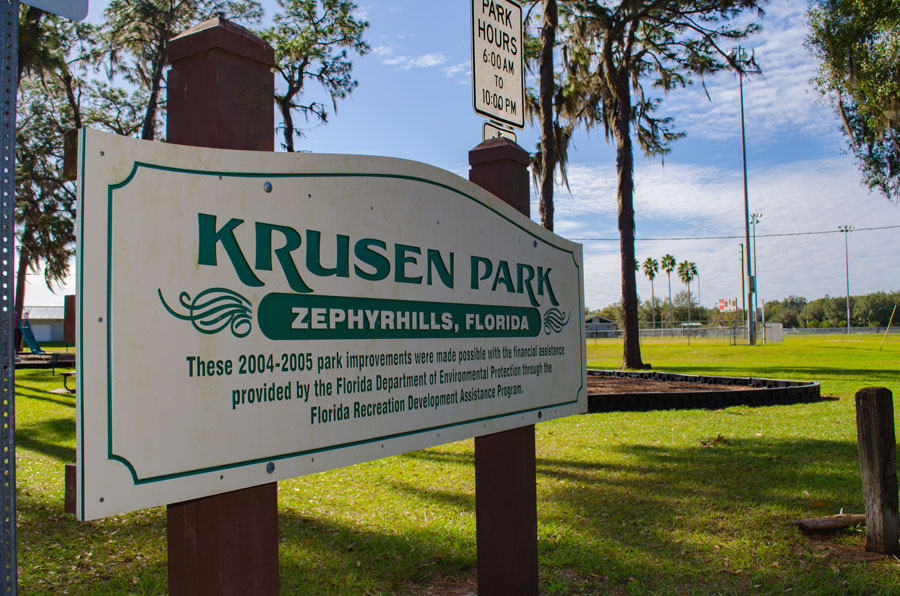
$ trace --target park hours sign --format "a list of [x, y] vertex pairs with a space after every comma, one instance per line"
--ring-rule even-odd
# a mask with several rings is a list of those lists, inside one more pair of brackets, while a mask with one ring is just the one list
[[40, 9], [78, 21], [84, 20], [88, 13], [88, 0], [26, 0], [25, 3]]
[[520, 128], [524, 128], [523, 22], [521, 5], [510, 0], [472, 0], [473, 104], [475, 112], [492, 120]]

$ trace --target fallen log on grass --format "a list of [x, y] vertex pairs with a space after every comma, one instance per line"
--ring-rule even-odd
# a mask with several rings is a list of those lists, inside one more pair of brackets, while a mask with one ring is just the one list
[[791, 522], [794, 525], [798, 526], [801, 531], [809, 533], [828, 532], [839, 530], [847, 527], [866, 524], [866, 514], [840, 514], [824, 517], [795, 520]]

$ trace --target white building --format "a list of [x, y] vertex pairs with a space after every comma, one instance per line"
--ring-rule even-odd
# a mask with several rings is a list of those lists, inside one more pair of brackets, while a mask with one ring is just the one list
[[28, 318], [34, 337], [39, 343], [44, 342], [60, 342], [64, 341], [64, 306], [25, 306], [23, 318]]
[[599, 315], [590, 315], [585, 318], [585, 328], [587, 332], [587, 337], [591, 338], [616, 337], [616, 323]]

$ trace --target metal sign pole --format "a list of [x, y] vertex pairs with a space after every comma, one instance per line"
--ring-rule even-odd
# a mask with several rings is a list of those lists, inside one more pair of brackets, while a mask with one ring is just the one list
[[14, 311], [14, 281], [13, 263], [15, 252], [15, 142], [18, 48], [18, 0], [0, 0], [0, 33], [2, 37], [2, 72], [2, 108], [0, 112], [0, 163], [0, 241], [2, 245], [0, 280], [2, 287], [2, 307], [0, 311], [0, 363], [2, 374], [0, 409], [2, 420], [0, 427], [0, 442], [2, 446], [2, 458], [0, 462], [0, 506], [2, 513], [0, 520], [0, 562], [2, 577], [2, 594], [17, 595], [17, 583], [15, 469], [15, 430], [14, 407], [15, 400], [14, 365], [15, 354]]

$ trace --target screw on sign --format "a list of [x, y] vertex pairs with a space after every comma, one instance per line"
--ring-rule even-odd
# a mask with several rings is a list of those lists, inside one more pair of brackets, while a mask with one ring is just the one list
[[510, 0], [473, 0], [472, 10], [473, 86], [473, 104], [476, 112], [493, 120], [521, 128], [524, 124], [524, 107], [522, 27], [522, 9], [519, 4]]

